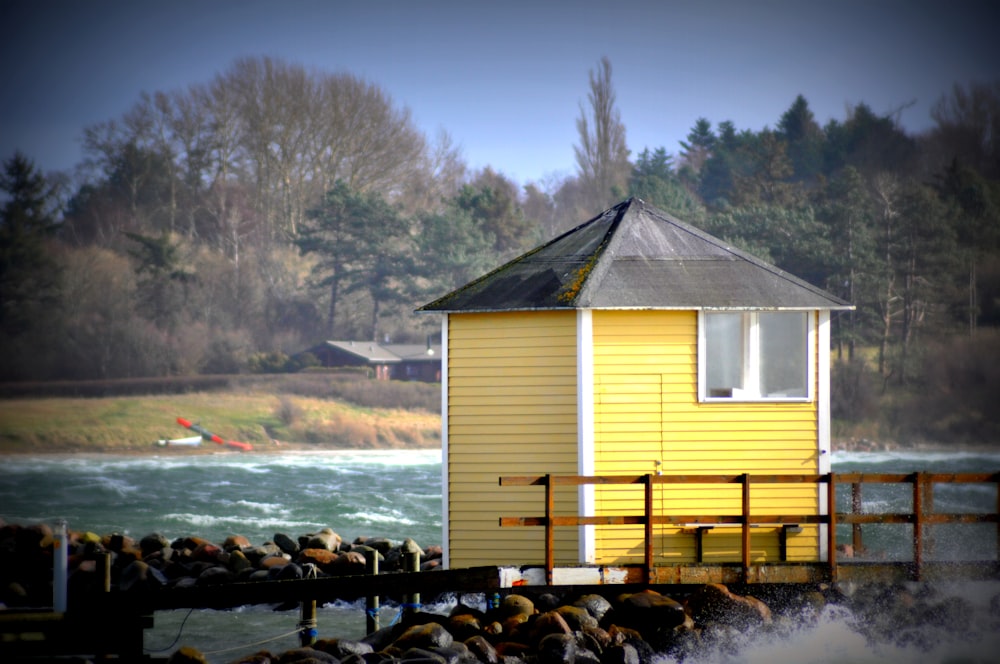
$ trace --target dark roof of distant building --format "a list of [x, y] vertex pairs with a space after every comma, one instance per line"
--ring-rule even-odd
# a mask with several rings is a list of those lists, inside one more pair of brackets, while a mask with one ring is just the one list
[[576, 309], [851, 309], [853, 305], [740, 250], [633, 197], [588, 221], [417, 310], [441, 313]]
[[353, 355], [360, 359], [372, 364], [389, 364], [402, 362], [425, 361], [441, 360], [441, 344], [381, 344], [369, 341], [325, 341], [320, 345], [330, 348], [334, 348]]

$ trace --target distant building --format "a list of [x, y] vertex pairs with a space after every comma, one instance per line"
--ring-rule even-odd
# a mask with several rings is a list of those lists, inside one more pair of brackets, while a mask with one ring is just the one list
[[326, 341], [306, 351], [317, 357], [324, 367], [367, 367], [371, 369], [375, 378], [381, 380], [401, 380], [431, 382], [439, 382], [441, 378], [441, 344], [381, 344], [369, 341]]

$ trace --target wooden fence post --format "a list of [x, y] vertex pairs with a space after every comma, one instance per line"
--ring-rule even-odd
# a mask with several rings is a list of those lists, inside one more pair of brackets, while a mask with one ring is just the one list
[[827, 541], [828, 549], [827, 553], [829, 569], [830, 581], [833, 582], [837, 581], [836, 542], [837, 542], [836, 531], [836, 492], [835, 473], [829, 472], [827, 482], [827, 501], [828, 523], [828, 534]]
[[547, 585], [553, 585], [554, 553], [554, 525], [553, 521], [554, 513], [554, 492], [553, 479], [551, 473], [545, 476], [545, 517], [546, 521], [545, 532], [545, 561], [546, 581]]
[[[857, 515], [863, 513], [862, 484], [859, 482], [852, 483], [851, 506], [851, 515]], [[862, 527], [860, 523], [854, 523], [852, 526], [852, 547], [855, 555], [860, 554], [864, 549], [862, 531]]]
[[922, 532], [923, 524], [925, 480], [923, 472], [915, 472], [913, 476], [913, 501], [912, 505], [913, 519], [913, 535], [914, 567], [913, 574], [916, 581], [921, 581], [924, 552]]
[[653, 514], [654, 510], [653, 491], [654, 486], [652, 473], [644, 475], [644, 512], [645, 516], [644, 531], [644, 553], [645, 579], [646, 583], [651, 583], [653, 579]]
[[740, 478], [741, 484], [742, 524], [741, 535], [742, 549], [741, 556], [743, 579], [744, 584], [750, 582], [749, 575], [751, 552], [750, 517], [750, 477], [749, 473], [743, 473]]

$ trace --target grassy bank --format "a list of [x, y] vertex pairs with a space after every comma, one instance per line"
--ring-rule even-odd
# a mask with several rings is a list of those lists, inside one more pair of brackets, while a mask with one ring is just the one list
[[[440, 445], [440, 416], [430, 409], [381, 407], [361, 404], [397, 400], [401, 391], [434, 389], [430, 386], [378, 386], [372, 381], [355, 381], [362, 387], [353, 389], [355, 403], [331, 395], [330, 380], [322, 378], [290, 381], [277, 378], [218, 390], [170, 394], [133, 395], [92, 398], [60, 397], [28, 397], [0, 399], [0, 453], [147, 452], [164, 449], [153, 446], [156, 439], [181, 437], [193, 434], [176, 423], [177, 416], [196, 422], [225, 439], [247, 442], [262, 451], [288, 449], [369, 449], [432, 448]], [[204, 443], [202, 448], [211, 452], [219, 449], [214, 443]]]

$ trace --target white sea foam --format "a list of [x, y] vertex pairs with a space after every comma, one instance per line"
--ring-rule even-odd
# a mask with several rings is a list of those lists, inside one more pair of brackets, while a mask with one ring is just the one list
[[237, 500], [234, 505], [271, 514], [285, 514], [289, 512], [281, 503], [261, 502], [246, 500]]
[[80, 490], [84, 495], [89, 491], [98, 490], [108, 491], [122, 497], [137, 492], [140, 488], [121, 478], [102, 476], [97, 476], [85, 479], [82, 483]]
[[315, 467], [320, 466], [336, 468], [359, 465], [414, 466], [440, 464], [442, 458], [440, 449], [436, 450], [334, 450], [312, 451], [294, 451], [278, 455], [267, 455], [270, 464], [277, 466], [294, 467]]
[[876, 464], [891, 463], [901, 466], [928, 466], [941, 462], [967, 462], [981, 459], [985, 468], [991, 470], [1000, 467], [1000, 451], [946, 451], [942, 450], [926, 451], [902, 449], [888, 451], [876, 452], [838, 451], [832, 452], [832, 464]]
[[411, 526], [417, 523], [413, 520], [408, 518], [397, 512], [386, 513], [364, 512], [363, 511], [348, 515], [346, 514], [344, 518], [354, 521], [358, 521], [368, 523], [390, 523], [396, 525]]
[[[284, 529], [288, 530], [303, 529], [310, 531], [324, 527], [324, 525], [313, 521], [294, 521], [277, 517], [254, 517], [222, 516], [187, 513], [169, 513], [161, 517], [164, 521], [185, 524], [198, 528], [210, 529], [215, 528], [227, 528]], [[195, 530], [185, 532], [199, 532]]]

